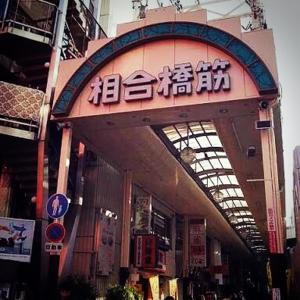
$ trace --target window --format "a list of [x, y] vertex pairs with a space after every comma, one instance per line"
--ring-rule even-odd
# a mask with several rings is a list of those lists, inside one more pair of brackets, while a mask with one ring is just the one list
[[171, 248], [172, 230], [172, 225], [171, 218], [158, 211], [157, 209], [153, 208], [152, 213], [152, 218], [151, 223], [152, 233], [156, 234], [158, 236], [165, 242], [165, 244]]

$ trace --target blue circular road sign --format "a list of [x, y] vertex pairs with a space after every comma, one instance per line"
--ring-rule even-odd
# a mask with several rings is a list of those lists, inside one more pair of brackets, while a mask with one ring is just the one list
[[46, 236], [49, 241], [55, 243], [59, 242], [63, 240], [65, 236], [65, 229], [63, 225], [59, 223], [52, 223], [48, 225], [46, 229]]
[[51, 196], [50, 197], [47, 202], [47, 208], [46, 206], [48, 216], [53, 219], [55, 219], [60, 218], [64, 216], [68, 210], [69, 206], [69, 202], [65, 195], [61, 194], [55, 194]]

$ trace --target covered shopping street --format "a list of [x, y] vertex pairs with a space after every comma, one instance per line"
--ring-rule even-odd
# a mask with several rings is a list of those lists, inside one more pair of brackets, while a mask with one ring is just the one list
[[[222, 285], [233, 279], [232, 269], [236, 260], [246, 264], [256, 260], [267, 262], [267, 256], [283, 254], [283, 226], [282, 219], [284, 215], [283, 176], [280, 113], [277, 103], [277, 77], [272, 32], [268, 30], [241, 34], [237, 18], [207, 22], [204, 10], [177, 15], [173, 7], [147, 11], [147, 17], [143, 20], [118, 26], [118, 36], [114, 39], [103, 39], [90, 42], [86, 57], [61, 63], [55, 95], [52, 120], [58, 123], [63, 129], [59, 180], [68, 177], [67, 161], [72, 147], [79, 142], [96, 157], [94, 165], [89, 165], [85, 171], [86, 184], [81, 196], [83, 204], [77, 235], [72, 247], [66, 247], [73, 258], [73, 270], [86, 270], [83, 265], [94, 263], [83, 256], [83, 244], [87, 244], [88, 238], [84, 238], [82, 229], [94, 215], [91, 208], [106, 209], [117, 213], [118, 231], [116, 240], [121, 254], [119, 270], [128, 270], [128, 274], [138, 274], [136, 285], [154, 275], [169, 278], [181, 278], [189, 276], [191, 269], [210, 270], [211, 276]], [[157, 260], [151, 268], [139, 263], [138, 257], [138, 236], [154, 235], [163, 240], [166, 247], [161, 247], [165, 258], [159, 268]], [[109, 195], [105, 194], [104, 185], [98, 191], [94, 184], [105, 164], [111, 165], [122, 178], [122, 195], [108, 203]], [[147, 194], [151, 197], [146, 209], [152, 210], [144, 222], [142, 230], [137, 223], [138, 198]], [[194, 219], [203, 220], [198, 224], [204, 224], [205, 234], [197, 245], [202, 249], [193, 253], [192, 223]], [[66, 270], [67, 253], [60, 258], [60, 271]], [[170, 231], [154, 219], [169, 219]], [[67, 193], [67, 184], [58, 184], [58, 192]], [[97, 174], [93, 173], [100, 158], [102, 162]], [[247, 267], [242, 267], [238, 272], [247, 272]], [[160, 225], [165, 231], [156, 230]]]

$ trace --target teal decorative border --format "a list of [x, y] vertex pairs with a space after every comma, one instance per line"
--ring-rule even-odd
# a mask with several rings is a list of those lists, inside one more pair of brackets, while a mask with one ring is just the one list
[[203, 24], [188, 22], [168, 22], [151, 25], [134, 30], [118, 37], [108, 43], [97, 51], [81, 65], [68, 82], [60, 94], [52, 112], [54, 116], [65, 116], [69, 113], [76, 98], [86, 84], [96, 72], [115, 57], [128, 50], [136, 46], [156, 40], [168, 38], [181, 38], [194, 40], [207, 43], [226, 52], [243, 65], [253, 80], [257, 88], [260, 95], [275, 94], [279, 91], [272, 75], [264, 63], [254, 51], [242, 41], [230, 34], [219, 29]]

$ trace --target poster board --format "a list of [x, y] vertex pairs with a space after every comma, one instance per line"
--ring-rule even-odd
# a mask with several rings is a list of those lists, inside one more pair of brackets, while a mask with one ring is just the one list
[[174, 279], [169, 280], [169, 295], [173, 297], [176, 300], [178, 300], [178, 285], [177, 283], [178, 279], [176, 278]]
[[115, 252], [116, 232], [117, 221], [114, 217], [108, 216], [104, 214], [100, 214], [100, 245], [98, 255], [98, 263], [99, 263], [97, 271], [102, 275], [107, 276], [113, 271]]
[[152, 296], [152, 300], [160, 300], [159, 289], [159, 276], [152, 276], [154, 277], [150, 277], [149, 280]]
[[135, 218], [134, 233], [137, 234], [149, 234], [151, 230], [151, 223], [152, 203], [152, 199], [151, 195], [147, 196], [141, 196], [136, 198], [135, 211]]
[[35, 224], [34, 220], [21, 219], [7, 218], [0, 217], [0, 259], [7, 260], [17, 261], [22, 262], [30, 262], [31, 258], [34, 233]]

